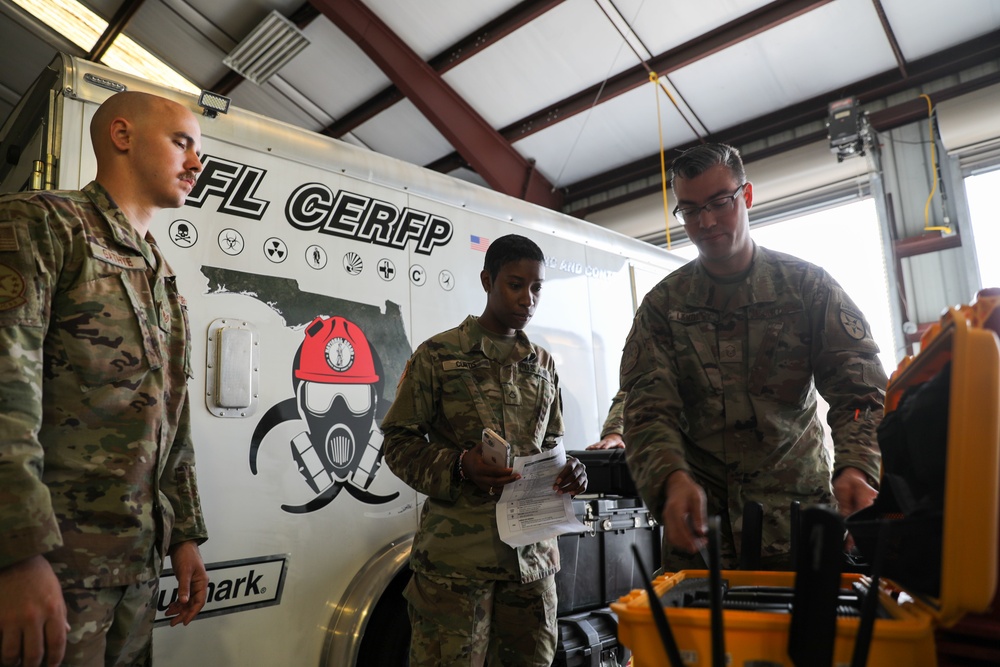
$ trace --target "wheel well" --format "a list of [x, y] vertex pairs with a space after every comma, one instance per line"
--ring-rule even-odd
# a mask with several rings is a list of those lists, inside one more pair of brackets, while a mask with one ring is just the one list
[[[405, 604], [401, 594], [410, 576], [408, 563], [413, 537], [411, 533], [387, 544], [370, 558], [356, 573], [340, 599], [334, 606], [333, 613], [328, 623], [325, 644], [319, 667], [344, 667], [361, 664], [358, 660], [362, 643], [366, 637], [370, 639], [385, 631], [384, 627], [386, 620], [377, 620], [378, 626], [370, 626], [375, 610], [381, 607], [379, 619], [396, 618], [395, 626], [401, 626], [408, 636], [409, 628]], [[389, 629], [394, 636], [397, 630]]]
[[358, 654], [356, 667], [405, 667], [408, 663], [408, 652], [410, 640], [410, 628], [406, 602], [402, 594], [412, 575], [409, 567], [404, 567], [392, 580], [386, 588], [376, 604], [365, 628]]

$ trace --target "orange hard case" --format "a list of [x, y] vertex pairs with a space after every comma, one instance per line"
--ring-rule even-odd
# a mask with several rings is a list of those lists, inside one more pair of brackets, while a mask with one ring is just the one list
[[[951, 360], [951, 386], [949, 399], [940, 596], [932, 598], [906, 589], [889, 579], [880, 580], [880, 602], [890, 617], [876, 619], [867, 664], [873, 666], [937, 667], [934, 629], [954, 623], [967, 613], [987, 610], [995, 594], [998, 574], [998, 515], [1000, 504], [1000, 343], [995, 329], [1000, 329], [1000, 296], [981, 295], [974, 304], [949, 309], [922, 337], [920, 353], [904, 359], [888, 381], [885, 412], [896, 410], [904, 391], [935, 376]], [[728, 667], [793, 667], [787, 651], [791, 615], [729, 609], [722, 611]], [[619, 618], [619, 640], [633, 652], [633, 667], [669, 665], [644, 591], [634, 590], [611, 605]], [[665, 611], [685, 665], [711, 665], [710, 611], [706, 609], [668, 607]], [[794, 572], [731, 571], [721, 573], [731, 586], [794, 586]], [[833, 666], [850, 665], [860, 618], [837, 618]], [[708, 578], [708, 571], [692, 570], [665, 574], [653, 580], [655, 590], [660, 597], [686, 578]], [[844, 574], [841, 587], [850, 588], [854, 582], [871, 583], [865, 575]]]

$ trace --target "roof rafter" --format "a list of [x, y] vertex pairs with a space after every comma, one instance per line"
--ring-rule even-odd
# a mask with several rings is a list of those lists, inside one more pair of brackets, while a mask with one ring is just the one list
[[[892, 69], [836, 91], [832, 91], [792, 106], [731, 127], [710, 136], [707, 140], [740, 146], [793, 130], [826, 118], [829, 101], [850, 95], [864, 103], [886, 98], [902, 91], [990, 61], [1000, 57], [1000, 29], [963, 44], [909, 63], [909, 76], [903, 80], [898, 69]], [[569, 185], [565, 188], [567, 206], [594, 196], [659, 174], [661, 167], [658, 153]], [[885, 131], [926, 116], [926, 103], [917, 99], [872, 113], [870, 119], [875, 130]], [[607, 198], [572, 210], [573, 215], [580, 217], [658, 191], [659, 183], [649, 187], [630, 187], [627, 196]], [[821, 140], [828, 135], [824, 128], [814, 132], [800, 133], [792, 140], [746, 156], [749, 161]], [[998, 75], [986, 75], [930, 95], [936, 102], [996, 83]], [[676, 147], [681, 151], [690, 145]]]
[[[777, 0], [649, 60], [647, 65], [659, 75], [663, 76], [759, 34], [826, 4], [832, 0]], [[644, 66], [638, 65], [523, 118], [500, 130], [500, 134], [510, 141], [516, 141], [625, 93], [649, 83], [649, 74]], [[451, 154], [424, 166], [446, 173], [462, 165], [459, 155]]]
[[535, 168], [533, 161], [524, 158], [451, 87], [360, 0], [311, 0], [312, 4], [358, 45], [365, 53], [412, 102], [421, 112], [490, 186], [500, 192], [555, 209], [562, 208], [562, 195]]
[[881, 0], [872, 0], [874, 6], [887, 40], [896, 60], [900, 73], [903, 78], [907, 78], [906, 62], [899, 44], [883, 7]]
[[122, 34], [134, 14], [143, 4], [144, 0], [127, 0], [121, 4], [108, 24], [106, 29], [91, 49], [86, 58], [95, 62], [99, 62], [107, 52], [118, 36]]
[[[445, 73], [551, 9], [565, 1], [563, 0], [525, 0], [514, 7], [460, 40], [427, 62], [439, 74]], [[320, 132], [338, 139], [403, 98], [403, 93], [394, 85], [382, 90], [363, 102]]]

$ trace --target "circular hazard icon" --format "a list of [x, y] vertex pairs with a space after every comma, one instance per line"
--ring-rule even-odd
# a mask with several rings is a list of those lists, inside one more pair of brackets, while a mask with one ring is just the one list
[[6, 265], [0, 264], [0, 311], [4, 311], [12, 309], [26, 303], [24, 295], [26, 287], [26, 283], [22, 275], [14, 269]]
[[364, 263], [360, 255], [354, 252], [348, 252], [343, 259], [343, 265], [346, 272], [351, 275], [359, 275], [362, 271], [364, 267]]
[[395, 264], [390, 260], [386, 258], [379, 259], [376, 269], [378, 275], [385, 281], [392, 281], [396, 274]]
[[188, 220], [178, 219], [171, 223], [169, 230], [169, 239], [176, 245], [180, 247], [191, 247], [197, 242], [198, 238], [197, 228]]
[[240, 254], [244, 248], [244, 240], [241, 234], [233, 228], [226, 228], [219, 233], [218, 240], [218, 244], [221, 250], [226, 254], [232, 256]]
[[287, 247], [283, 241], [276, 237], [271, 237], [265, 242], [263, 250], [267, 259], [274, 263], [281, 263], [286, 259], [288, 254]]
[[427, 275], [425, 269], [420, 265], [414, 264], [409, 269], [409, 276], [412, 283], [417, 286], [421, 286], [427, 281]]
[[310, 267], [314, 269], [319, 270], [326, 266], [328, 259], [326, 251], [320, 245], [310, 245], [306, 250], [305, 258]]

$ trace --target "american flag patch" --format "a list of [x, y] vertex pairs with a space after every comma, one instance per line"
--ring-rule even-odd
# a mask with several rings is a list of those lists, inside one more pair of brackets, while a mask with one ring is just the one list
[[470, 248], [474, 250], [485, 252], [488, 248], [491, 241], [487, 238], [475, 235], [470, 235]]
[[12, 225], [4, 225], [0, 227], [0, 251], [17, 251], [19, 247], [17, 236], [15, 231]]

